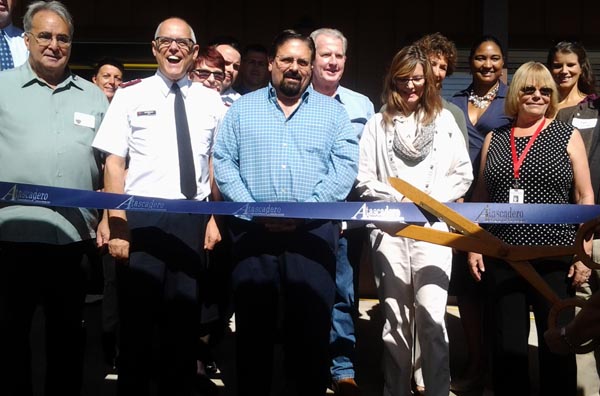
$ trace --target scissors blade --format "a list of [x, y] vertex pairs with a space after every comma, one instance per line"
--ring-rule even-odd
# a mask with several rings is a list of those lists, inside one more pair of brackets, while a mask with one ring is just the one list
[[559, 303], [561, 300], [559, 296], [555, 292], [528, 261], [524, 261], [504, 260], [520, 275], [539, 293], [553, 305]]
[[538, 258], [543, 258], [565, 256], [576, 254], [576, 248], [573, 246], [547, 246], [543, 245], [537, 246], [518, 246], [510, 245], [510, 251], [508, 258], [515, 261], [523, 261]]
[[399, 224], [400, 229], [395, 232], [396, 236], [411, 238], [417, 240], [450, 247], [467, 252], [475, 252], [494, 257], [503, 258], [506, 251], [503, 245], [492, 243], [487, 243], [475, 237], [427, 228], [420, 226], [404, 224]]
[[442, 220], [452, 227], [468, 235], [477, 235], [478, 238], [494, 243], [503, 244], [501, 240], [489, 233], [478, 225], [431, 197], [427, 194], [403, 180], [398, 178], [390, 177], [388, 180], [392, 186], [413, 202]]

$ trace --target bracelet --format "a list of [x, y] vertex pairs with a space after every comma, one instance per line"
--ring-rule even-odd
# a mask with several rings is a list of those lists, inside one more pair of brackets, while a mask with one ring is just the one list
[[566, 330], [566, 326], [565, 328], [564, 326], [560, 328], [560, 336], [563, 342], [568, 346], [571, 351], [574, 351], [576, 348], [570, 341], [567, 337]]

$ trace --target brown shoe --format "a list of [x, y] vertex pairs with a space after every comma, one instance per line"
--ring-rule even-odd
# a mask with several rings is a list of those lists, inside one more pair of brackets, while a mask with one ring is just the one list
[[354, 379], [355, 378], [343, 378], [333, 382], [333, 390], [335, 395], [340, 396], [360, 396], [360, 391], [358, 386]]

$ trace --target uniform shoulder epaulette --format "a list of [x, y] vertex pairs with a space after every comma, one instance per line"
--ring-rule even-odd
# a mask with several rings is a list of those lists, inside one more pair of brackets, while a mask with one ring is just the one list
[[121, 83], [119, 86], [120, 88], [124, 88], [132, 86], [137, 84], [141, 82], [143, 80], [138, 78], [139, 79], [136, 79]]

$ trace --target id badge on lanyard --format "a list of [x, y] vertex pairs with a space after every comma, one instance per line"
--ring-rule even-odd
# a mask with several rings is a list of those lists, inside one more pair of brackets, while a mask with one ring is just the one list
[[513, 188], [509, 189], [509, 203], [524, 203], [524, 189], [520, 188], [518, 180], [515, 180], [513, 184]]
[[524, 203], [524, 196], [525, 190], [520, 186], [519, 179], [520, 175], [519, 171], [525, 157], [541, 131], [545, 123], [545, 118], [543, 118], [540, 124], [530, 139], [522, 153], [521, 156], [517, 156], [516, 146], [514, 132], [514, 125], [511, 131], [510, 139], [513, 164], [513, 170], [514, 176], [513, 187], [509, 189], [509, 203]]

